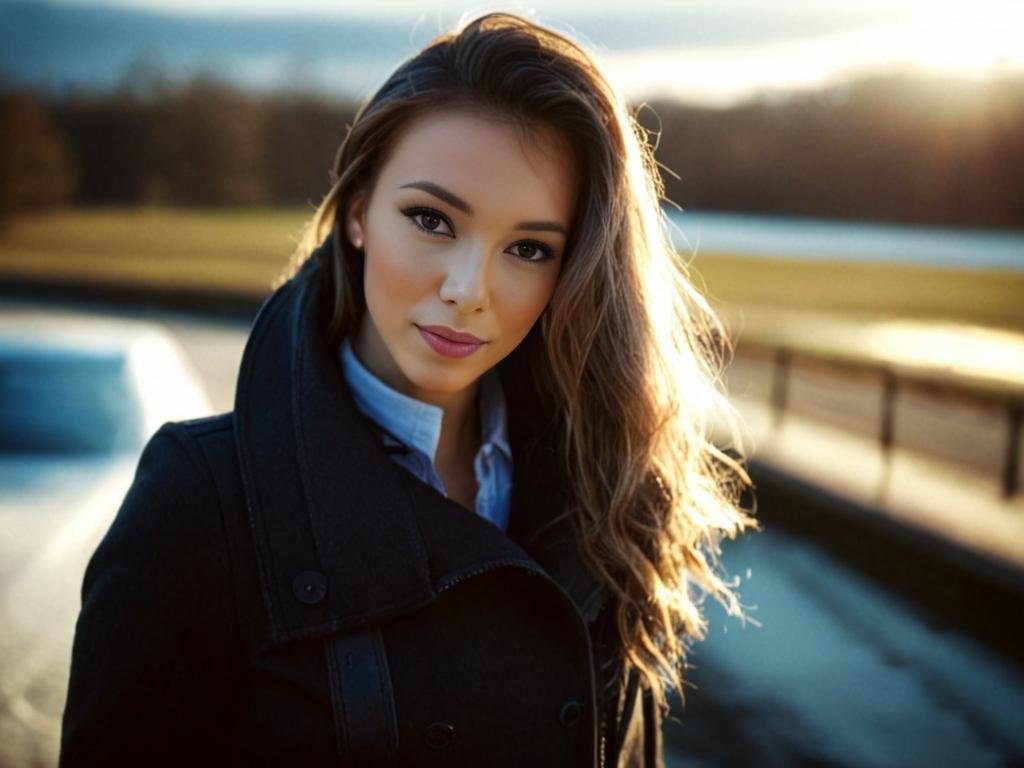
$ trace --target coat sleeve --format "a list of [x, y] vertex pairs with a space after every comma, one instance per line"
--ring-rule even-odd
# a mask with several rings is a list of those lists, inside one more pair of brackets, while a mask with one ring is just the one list
[[132, 484], [112, 524], [88, 563], [82, 586], [82, 604], [75, 631], [69, 687], [62, 728], [60, 766], [194, 764], [201, 748], [204, 763], [224, 747], [230, 727], [229, 711], [237, 633], [230, 565], [216, 490], [201, 450], [180, 424], [165, 424], [149, 441], [142, 454]]

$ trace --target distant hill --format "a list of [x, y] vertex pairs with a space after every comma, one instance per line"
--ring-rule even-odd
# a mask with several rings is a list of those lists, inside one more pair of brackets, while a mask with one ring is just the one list
[[[412, 13], [394, 14], [387, 2], [366, 3], [360, 16], [329, 15], [154, 12], [92, 3], [76, 4], [31, 0], [0, 0], [0, 78], [57, 92], [70, 87], [111, 88], [135, 70], [155, 67], [176, 78], [188, 77], [201, 72], [235, 84], [263, 90], [296, 87], [338, 97], [367, 95], [399, 61], [459, 20], [454, 12], [441, 13], [433, 2]], [[811, 39], [877, 20], [880, 10], [869, 6], [862, 9], [794, 5], [778, 7], [756, 18], [731, 4], [665, 3], [660, 0], [622, 0], [612, 3], [566, 3], [564, 11], [536, 15], [538, 20], [579, 40], [599, 56], [642, 51], [746, 50], [760, 45]], [[548, 9], [557, 8], [557, 0], [547, 4]], [[513, 1], [512, 8], [527, 5]]]
[[264, 18], [221, 15], [182, 15], [98, 6], [70, 6], [21, 1], [0, 3], [0, 77], [19, 84], [29, 84], [55, 92], [74, 87], [109, 89], [136, 70], [155, 68], [172, 77], [186, 77], [202, 71], [244, 86], [262, 89], [294, 86], [324, 91], [337, 96], [365, 95], [386, 70], [431, 37], [410, 38], [409, 25], [368, 19], [297, 17]]

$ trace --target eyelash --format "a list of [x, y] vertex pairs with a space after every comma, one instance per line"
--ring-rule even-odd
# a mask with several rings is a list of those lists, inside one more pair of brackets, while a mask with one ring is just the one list
[[[421, 215], [430, 215], [436, 217], [442, 221], [454, 232], [454, 227], [448, 217], [439, 211], [428, 207], [416, 206], [401, 209], [401, 213], [407, 217], [412, 224], [425, 233], [433, 235], [448, 236], [448, 235], [428, 229], [417, 222], [415, 218]], [[529, 258], [518, 256], [521, 260], [528, 262], [540, 262], [554, 258], [554, 250], [548, 245], [538, 240], [526, 239], [517, 241], [512, 247], [523, 245], [533, 246], [544, 257], [540, 258]]]

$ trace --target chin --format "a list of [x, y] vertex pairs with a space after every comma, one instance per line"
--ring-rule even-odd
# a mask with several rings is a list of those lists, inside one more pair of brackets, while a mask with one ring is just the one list
[[414, 369], [406, 370], [406, 378], [420, 391], [447, 395], [458, 393], [471, 385], [478, 379], [482, 372], [456, 362], [448, 363], [444, 361], [417, 364]]

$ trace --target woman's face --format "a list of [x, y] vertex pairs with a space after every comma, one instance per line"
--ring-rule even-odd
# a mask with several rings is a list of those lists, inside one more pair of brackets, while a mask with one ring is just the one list
[[467, 111], [448, 110], [421, 115], [406, 128], [381, 170], [369, 199], [356, 195], [345, 216], [346, 233], [354, 245], [365, 250], [365, 294], [367, 311], [353, 341], [356, 353], [369, 369], [394, 388], [420, 400], [442, 404], [473, 386], [480, 376], [506, 356], [523, 340], [550, 300], [556, 284], [573, 214], [577, 191], [571, 153], [548, 129], [538, 131], [529, 139], [510, 124]]

